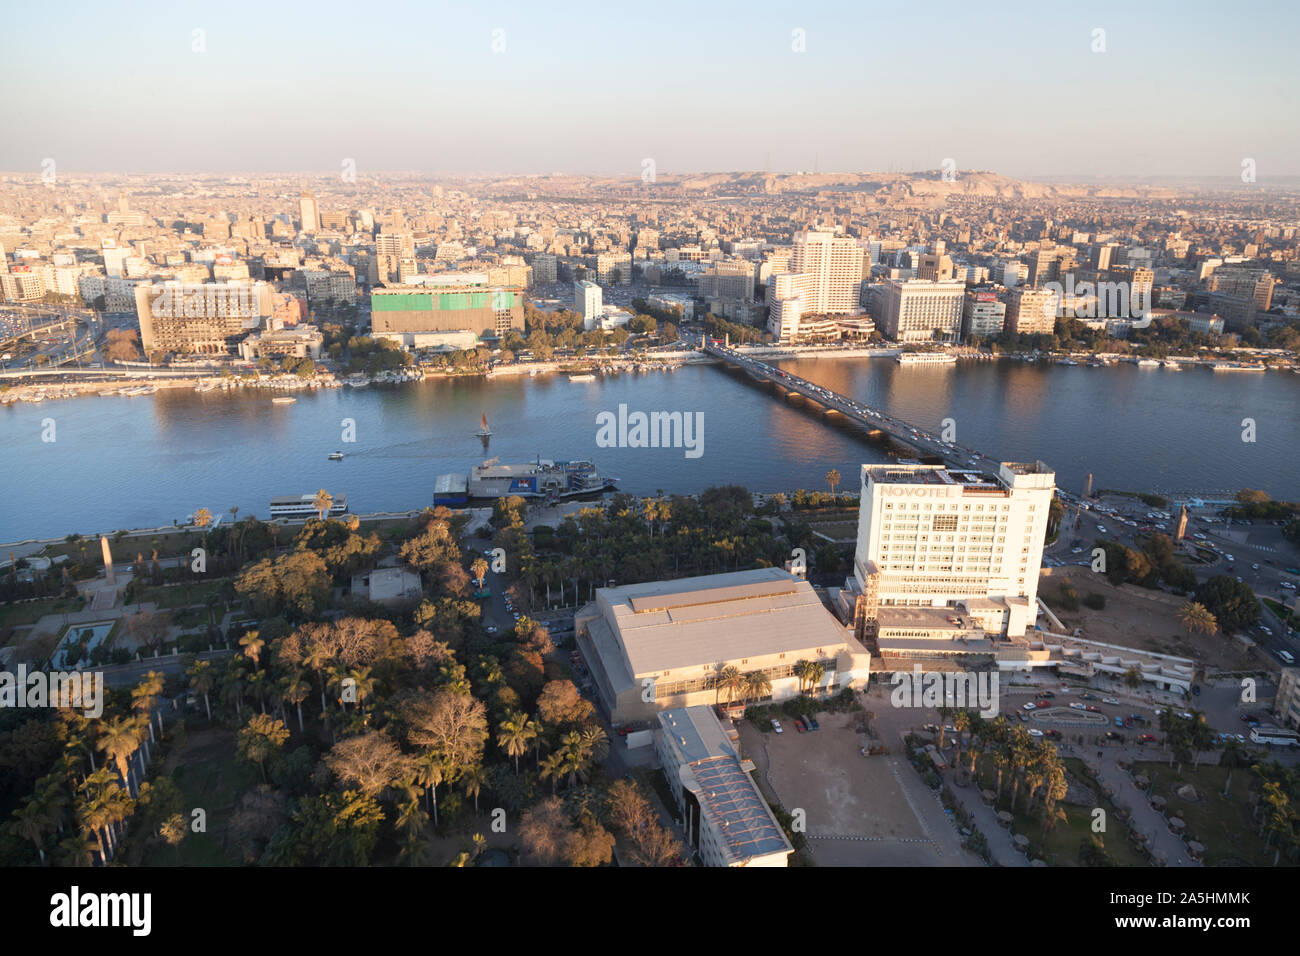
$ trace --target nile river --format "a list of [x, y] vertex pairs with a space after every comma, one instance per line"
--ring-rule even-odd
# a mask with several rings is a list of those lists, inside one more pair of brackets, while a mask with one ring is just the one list
[[[86, 397], [0, 408], [0, 448], [4, 449], [4, 493], [0, 503], [0, 542], [169, 524], [201, 507], [267, 517], [271, 497], [325, 489], [346, 495], [353, 512], [404, 511], [429, 505], [436, 475], [467, 470], [491, 455], [506, 463], [543, 459], [588, 458], [632, 494], [689, 492], [728, 482], [766, 491], [827, 488], [823, 476], [833, 466], [852, 490], [859, 464], [887, 460], [883, 449], [852, 428], [826, 423], [720, 366], [688, 366], [674, 373], [625, 374], [591, 383], [572, 383], [563, 375], [514, 378], [437, 380], [413, 384], [298, 392], [296, 404], [274, 405], [269, 391], [200, 394], [180, 388], [145, 397]], [[944, 418], [953, 418], [958, 443], [1007, 460], [1041, 459], [1056, 469], [1060, 485], [1075, 491], [1092, 471], [1097, 488], [1197, 490], [1261, 487], [1279, 498], [1300, 499], [1300, 376], [1290, 373], [1216, 373], [1204, 370], [1032, 366], [1007, 361], [902, 368], [888, 358], [784, 361], [785, 368], [937, 433]], [[688, 458], [683, 448], [597, 448], [596, 415], [622, 404], [630, 411], [704, 412], [703, 455]], [[487, 454], [475, 432], [485, 411], [493, 433]], [[1243, 417], [1255, 421], [1256, 442], [1242, 442]], [[355, 420], [355, 442], [343, 442], [343, 419]], [[55, 442], [41, 441], [45, 419], [54, 419]], [[336, 449], [347, 455], [340, 463], [326, 459]]]

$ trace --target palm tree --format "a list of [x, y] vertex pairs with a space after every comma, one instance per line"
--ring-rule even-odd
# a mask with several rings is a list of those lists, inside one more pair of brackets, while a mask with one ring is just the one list
[[124, 785], [133, 793], [130, 769], [131, 760], [140, 746], [139, 723], [138, 718], [124, 717], [117, 717], [103, 723], [97, 746], [116, 767]]
[[529, 744], [538, 734], [537, 726], [523, 713], [514, 712], [498, 726], [498, 745], [514, 760], [517, 775], [519, 771], [519, 759], [526, 751]]
[[190, 688], [203, 696], [207, 718], [211, 722], [211, 713], [209, 695], [214, 688], [216, 680], [209, 660], [196, 660], [187, 671]]
[[291, 674], [285, 676], [282, 680], [282, 700], [291, 705], [295, 706], [301, 734], [305, 732], [302, 713], [302, 704], [310, 689], [309, 683], [304, 679], [302, 670], [296, 670]]
[[1123, 679], [1126, 687], [1132, 690], [1140, 688], [1142, 684], [1142, 675], [1140, 670], [1135, 666], [1129, 668], [1125, 673]]
[[960, 766], [962, 760], [963, 746], [962, 741], [963, 735], [971, 726], [970, 711], [958, 708], [952, 716], [952, 722], [955, 732], [954, 737], [955, 751], [954, 766]]
[[13, 817], [14, 830], [17, 835], [25, 839], [31, 840], [38, 850], [39, 857], [43, 866], [46, 862], [44, 838], [53, 828], [54, 821], [48, 803], [34, 795], [31, 800], [22, 808], [14, 812]]
[[728, 695], [728, 708], [732, 703], [736, 693], [742, 691], [745, 683], [743, 673], [733, 665], [726, 665], [719, 671], [715, 685], [715, 705], [718, 692], [726, 691]]
[[939, 728], [938, 747], [941, 751], [944, 746], [944, 741], [947, 725], [947, 721], [952, 717], [954, 712], [953, 708], [943, 705], [938, 708], [938, 714], [940, 719]]
[[313, 506], [317, 512], [323, 522], [333, 505], [333, 499], [331, 494], [324, 489], [320, 489], [313, 498]]
[[742, 676], [745, 699], [760, 700], [764, 697], [770, 695], [772, 688], [771, 680], [764, 671], [754, 671], [746, 673]]
[[416, 781], [425, 789], [426, 803], [431, 800], [434, 825], [438, 826], [437, 795], [437, 788], [444, 780], [444, 769], [441, 756], [435, 750], [426, 750], [419, 754], [415, 761]]
[[1198, 602], [1187, 602], [1181, 610], [1180, 619], [1184, 628], [1188, 631], [1189, 635], [1199, 633], [1208, 635], [1213, 634], [1218, 630], [1217, 618], [1206, 606]]
[[540, 762], [540, 776], [542, 780], [551, 780], [552, 795], [555, 794], [557, 780], [564, 774], [566, 759], [566, 754], [562, 751], [557, 751], [547, 755], [546, 760]]
[[483, 587], [485, 576], [489, 569], [487, 561], [483, 557], [479, 557], [472, 563], [471, 568], [480, 589]]
[[804, 692], [804, 688], [808, 680], [808, 674], [810, 663], [806, 660], [800, 659], [793, 665], [792, 670], [793, 674], [798, 678], [798, 689], [801, 696]]
[[[164, 675], [150, 670], [132, 691], [133, 707], [142, 717], [148, 726], [150, 738], [153, 739], [152, 721], [158, 699], [161, 695], [164, 688], [165, 680]], [[158, 719], [159, 729], [158, 733], [159, 738], [163, 738], [163, 723], [160, 713]]]
[[212, 524], [213, 518], [212, 514], [209, 509], [202, 507], [196, 510], [193, 515], [193, 524], [202, 530], [205, 552], [207, 547], [207, 529]]
[[835, 489], [841, 480], [841, 474], [833, 468], [828, 471], [824, 477], [830, 487], [832, 495], [833, 503], [835, 500]]
[[582, 744], [585, 751], [593, 761], [599, 762], [604, 760], [609, 754], [609, 740], [603, 728], [595, 724], [585, 727], [582, 731]]
[[473, 796], [476, 815], [480, 809], [478, 803], [480, 794], [488, 779], [482, 764], [475, 764], [464, 771], [461, 776], [461, 785], [467, 797]]
[[255, 670], [259, 668], [260, 656], [265, 646], [265, 641], [261, 639], [257, 630], [248, 630], [239, 640], [239, 644], [243, 649], [244, 654], [252, 661]]

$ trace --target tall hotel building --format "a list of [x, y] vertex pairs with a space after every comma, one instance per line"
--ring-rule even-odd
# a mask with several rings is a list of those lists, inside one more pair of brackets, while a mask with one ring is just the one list
[[861, 504], [851, 591], [856, 592], [855, 631], [865, 638], [879, 639], [881, 653], [887, 653], [886, 638], [900, 643], [893, 651], [944, 647], [934, 640], [962, 638], [963, 650], [975, 649], [966, 641], [1024, 637], [1036, 618], [1038, 577], [1054, 486], [1054, 473], [1041, 462], [1029, 464], [1002, 463], [996, 476], [923, 464], [862, 465]]
[[856, 239], [818, 231], [808, 231], [795, 237], [790, 271], [812, 277], [804, 309], [804, 313], [821, 315], [851, 313], [857, 310], [865, 263], [869, 263], [869, 251]]
[[960, 335], [965, 295], [965, 283], [957, 281], [896, 280], [885, 280], [880, 296], [882, 314], [875, 318], [885, 334], [898, 342], [939, 342], [955, 343]]

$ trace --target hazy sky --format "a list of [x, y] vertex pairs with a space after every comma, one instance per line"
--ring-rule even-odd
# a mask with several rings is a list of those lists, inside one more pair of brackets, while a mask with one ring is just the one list
[[[1286, 2], [891, 3], [827, 2], [571, 2], [529, 3], [327, 2], [305, 3], [30, 3], [9, 5], [0, 35], [0, 84], [6, 115], [0, 127], [0, 170], [37, 172], [47, 156], [63, 171], [331, 171], [351, 157], [359, 169], [639, 175], [643, 158], [653, 158], [660, 172], [749, 169], [833, 171], [937, 168], [950, 156], [960, 169], [990, 169], [1014, 176], [1238, 176], [1243, 158], [1255, 158], [1259, 179], [1300, 174], [1300, 63], [1293, 48], [1300, 31], [1300, 3]], [[1104, 29], [1105, 52], [1092, 52], [1096, 28]]]

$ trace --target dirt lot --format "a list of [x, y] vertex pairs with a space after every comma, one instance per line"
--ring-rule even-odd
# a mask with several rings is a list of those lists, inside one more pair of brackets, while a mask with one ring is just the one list
[[[812, 858], [821, 866], [903, 865], [922, 866], [962, 865], [969, 862], [956, 845], [956, 835], [929, 794], [903, 758], [897, 755], [863, 758], [858, 750], [867, 739], [855, 731], [858, 714], [819, 715], [820, 730], [798, 735], [791, 721], [784, 721], [785, 734], [758, 733], [748, 722], [741, 726], [746, 755], [754, 759], [767, 784], [787, 810], [804, 809]], [[928, 828], [917, 815], [924, 812], [931, 819]], [[936, 851], [935, 839], [943, 845], [943, 852]]]
[[[1183, 600], [1175, 598], [1176, 604], [1157, 599], [1174, 597], [1163, 592], [1155, 592], [1151, 598], [1112, 586], [1103, 576], [1081, 567], [1052, 568], [1052, 574], [1041, 576], [1039, 594], [1068, 628], [1081, 627], [1085, 638], [1093, 640], [1194, 659], [1209, 669], [1235, 669], [1249, 665], [1251, 658], [1236, 642], [1222, 634], [1189, 636], [1182, 627], [1178, 614]], [[1102, 594], [1106, 599], [1105, 609], [1098, 611], [1083, 607], [1077, 612], [1063, 612], [1057, 597], [1061, 581], [1070, 580], [1081, 599], [1091, 592]]]

